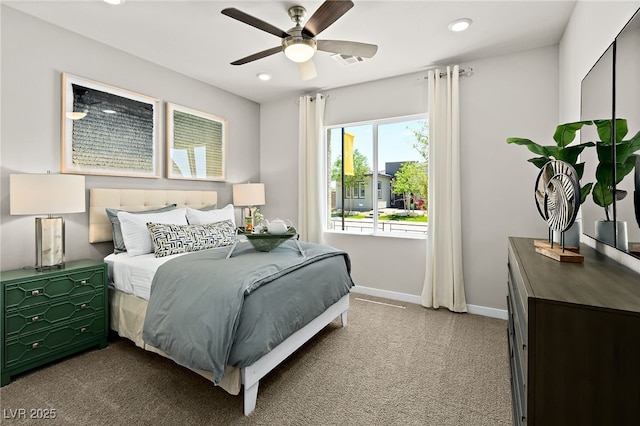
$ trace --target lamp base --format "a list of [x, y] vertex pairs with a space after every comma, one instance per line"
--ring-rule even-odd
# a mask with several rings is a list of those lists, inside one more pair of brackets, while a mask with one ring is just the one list
[[252, 232], [253, 228], [253, 219], [251, 207], [244, 207], [243, 210], [243, 220], [245, 231], [246, 232]]
[[55, 268], [60, 269], [64, 268], [65, 242], [65, 229], [63, 217], [49, 217], [47, 218], [36, 218], [35, 227], [36, 225], [36, 270], [40, 271]]

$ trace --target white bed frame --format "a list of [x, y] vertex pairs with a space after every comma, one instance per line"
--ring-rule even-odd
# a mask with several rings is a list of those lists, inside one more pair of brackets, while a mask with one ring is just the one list
[[241, 369], [242, 381], [244, 388], [244, 414], [249, 415], [254, 409], [256, 404], [259, 380], [272, 370], [305, 343], [336, 318], [340, 316], [343, 327], [347, 325], [347, 315], [349, 307], [349, 295], [347, 294], [304, 327], [296, 332], [258, 360], [253, 364]]
[[[98, 242], [111, 241], [111, 226], [105, 211], [106, 207], [127, 210], [147, 210], [176, 203], [180, 207], [188, 206], [194, 208], [217, 203], [217, 193], [213, 191], [176, 191], [91, 188], [90, 192], [89, 235], [90, 243]], [[349, 295], [347, 294], [304, 327], [293, 334], [250, 366], [241, 368], [241, 380], [243, 387], [244, 413], [247, 417], [256, 407], [258, 389], [260, 379], [266, 375], [336, 318], [340, 316], [342, 326], [347, 326], [347, 315], [349, 307]]]

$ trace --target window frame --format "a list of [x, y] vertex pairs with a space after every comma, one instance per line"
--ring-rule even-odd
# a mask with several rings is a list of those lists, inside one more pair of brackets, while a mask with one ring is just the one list
[[[407, 238], [412, 239], [426, 239], [428, 231], [422, 235], [418, 234], [396, 233], [378, 231], [378, 206], [377, 199], [381, 199], [382, 187], [382, 183], [378, 178], [377, 168], [378, 160], [378, 138], [379, 132], [378, 127], [382, 125], [392, 124], [402, 122], [425, 120], [429, 118], [428, 112], [387, 118], [327, 125], [323, 126], [323, 146], [325, 157], [328, 152], [328, 132], [332, 129], [341, 129], [368, 125], [372, 126], [373, 150], [372, 163], [375, 169], [372, 173], [372, 188], [377, 188], [378, 197], [374, 197], [374, 193], [372, 191], [373, 229], [371, 232], [359, 232], [343, 230], [331, 229], [328, 226], [331, 219], [329, 214], [325, 215], [326, 219], [323, 228], [323, 232], [335, 233], [339, 234], [364, 235], [382, 237]], [[329, 171], [330, 163], [324, 167], [324, 176], [325, 182], [329, 183], [331, 179], [329, 175]], [[363, 198], [366, 198], [366, 186], [360, 181], [354, 191], [363, 185], [365, 193]], [[330, 195], [328, 190], [325, 201], [325, 206], [329, 206]], [[328, 207], [326, 213], [330, 213]]]

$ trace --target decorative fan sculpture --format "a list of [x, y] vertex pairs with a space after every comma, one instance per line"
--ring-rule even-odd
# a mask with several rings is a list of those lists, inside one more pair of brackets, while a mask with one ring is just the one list
[[[562, 260], [555, 254], [553, 238], [553, 231], [561, 232], [561, 253], [565, 253], [564, 233], [574, 222], [579, 209], [581, 196], [578, 176], [576, 171], [569, 163], [558, 160], [552, 160], [545, 164], [541, 169], [536, 180], [535, 189], [535, 198], [538, 211], [549, 227], [549, 248], [553, 255], [542, 250], [541, 244], [536, 244], [536, 251], [558, 260]], [[583, 261], [581, 256], [571, 261]]]

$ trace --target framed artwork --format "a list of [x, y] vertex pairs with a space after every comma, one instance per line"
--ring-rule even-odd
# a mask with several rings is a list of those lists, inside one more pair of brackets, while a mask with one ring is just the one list
[[227, 119], [167, 102], [167, 154], [167, 178], [212, 181], [226, 181]]
[[62, 80], [61, 171], [67, 173], [159, 178], [159, 142], [158, 129], [160, 100], [69, 74], [63, 72]]

